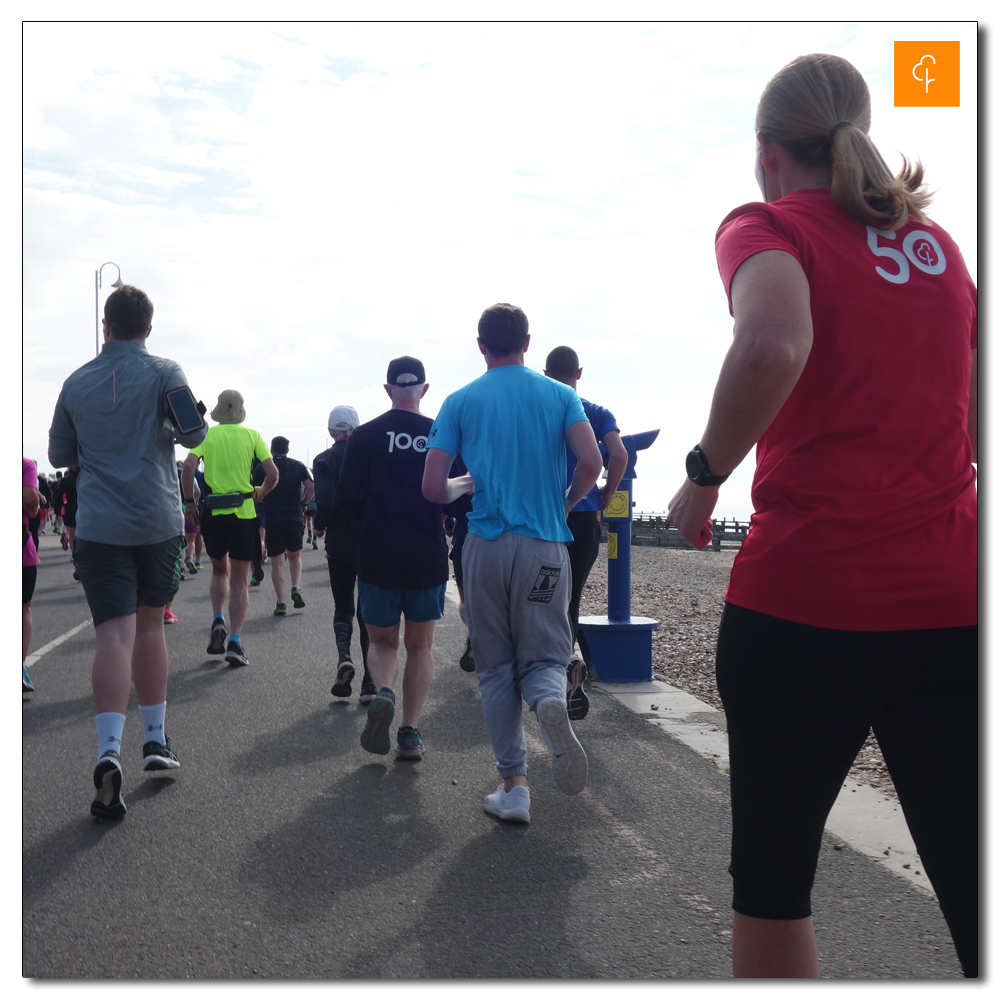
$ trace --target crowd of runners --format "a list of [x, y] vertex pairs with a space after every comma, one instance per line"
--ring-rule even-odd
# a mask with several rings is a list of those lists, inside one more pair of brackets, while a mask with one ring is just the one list
[[[369, 707], [360, 746], [378, 756], [391, 752], [401, 643], [405, 651], [395, 751], [397, 759], [420, 760], [425, 750], [418, 722], [432, 682], [434, 624], [442, 616], [451, 563], [469, 636], [459, 665], [477, 674], [501, 784], [485, 801], [485, 810], [505, 820], [529, 822], [526, 749], [521, 722], [521, 698], [536, 712], [560, 788], [574, 795], [587, 783], [587, 759], [570, 723], [587, 715], [588, 646], [575, 653], [580, 595], [599, 551], [599, 510], [608, 505], [628, 460], [613, 413], [577, 396], [581, 362], [569, 346], [551, 350], [542, 376], [522, 363], [530, 340], [527, 319], [519, 308], [501, 303], [484, 312], [478, 330], [488, 376], [449, 398], [434, 422], [419, 409], [429, 384], [421, 360], [406, 356], [391, 361], [386, 374], [387, 412], [363, 424], [353, 406], [336, 405], [328, 417], [331, 445], [309, 468], [289, 455], [289, 439], [277, 435], [269, 444], [247, 424], [243, 395], [232, 388], [220, 393], [208, 427], [178, 365], [145, 352], [154, 307], [143, 291], [124, 285], [105, 303], [105, 348], [100, 356], [66, 380], [50, 430], [49, 461], [72, 460], [83, 466], [82, 535], [69, 537], [75, 569], [91, 609], [97, 638], [94, 678], [98, 754], [90, 812], [101, 818], [123, 817], [121, 744], [130, 685], [135, 684], [144, 734], [143, 769], [177, 769], [181, 763], [164, 729], [168, 670], [162, 626], [178, 622], [170, 604], [182, 576], [210, 568], [211, 617], [206, 651], [239, 668], [251, 664], [241, 633], [249, 608], [249, 587], [260, 584], [269, 563], [277, 616], [287, 614], [286, 592], [295, 608], [306, 607], [300, 586], [303, 543], [324, 539], [334, 605], [333, 629], [337, 652], [331, 694], [348, 699], [358, 672], [351, 647], [355, 619], [361, 646], [360, 702]], [[55, 504], [33, 461], [23, 460], [29, 545], [25, 547], [23, 690], [35, 690], [26, 665], [39, 526], [42, 503], [72, 532], [76, 515], [75, 464], [60, 481]], [[491, 514], [469, 531], [477, 489]], [[598, 440], [608, 449], [610, 475], [601, 491], [595, 483], [603, 465]], [[190, 448], [184, 462], [171, 461], [176, 443]], [[125, 444], [114, 431], [124, 426], [138, 428]], [[500, 438], [502, 409], [513, 437]], [[462, 459], [480, 470], [477, 486]]]
[[[976, 458], [977, 294], [955, 242], [924, 214], [930, 200], [919, 164], [892, 175], [868, 136], [871, 101], [857, 69], [837, 56], [813, 55], [794, 60], [771, 79], [758, 104], [756, 174], [763, 200], [734, 209], [718, 229], [715, 251], [736, 327], [702, 436], [687, 456], [686, 477], [670, 504], [670, 519], [697, 548], [708, 545], [720, 485], [756, 445], [755, 518], [734, 566], [719, 636], [717, 670], [730, 739], [734, 974], [766, 977], [819, 975], [810, 897], [824, 823], [856, 753], [873, 728], [967, 976], [978, 975], [978, 691]], [[241, 636], [253, 587], [269, 565], [277, 616], [303, 606], [301, 549], [323, 538], [334, 603], [333, 697], [351, 698], [360, 671], [359, 697], [367, 713], [360, 746], [371, 755], [391, 753], [405, 761], [426, 753], [419, 721], [433, 678], [433, 638], [452, 564], [468, 638], [459, 666], [475, 674], [500, 783], [483, 801], [485, 812], [511, 823], [531, 820], [522, 703], [536, 714], [559, 789], [573, 796], [586, 786], [589, 761], [572, 725], [589, 711], [583, 682], [593, 665], [577, 629], [580, 595], [600, 544], [599, 512], [610, 502], [628, 460], [613, 414], [575, 392], [583, 368], [570, 346], [549, 351], [542, 374], [524, 366], [531, 339], [522, 309], [500, 302], [481, 313], [475, 338], [487, 371], [447, 396], [433, 421], [419, 409], [429, 384], [422, 361], [405, 355], [387, 364], [388, 410], [365, 423], [351, 406], [334, 405], [327, 422], [332, 444], [306, 469], [280, 435], [269, 442], [247, 425], [244, 398], [234, 389], [222, 391], [207, 421], [178, 364], [146, 352], [154, 307], [142, 290], [126, 285], [107, 297], [102, 354], [67, 378], [56, 406], [49, 438], [48, 462], [71, 473], [42, 488], [34, 461], [24, 459], [24, 653], [27, 657], [41, 503], [66, 535], [96, 628], [93, 684], [98, 745], [91, 813], [105, 819], [125, 816], [120, 747], [130, 689], [134, 683], [143, 727], [145, 770], [176, 769], [181, 763], [164, 730], [168, 668], [164, 629], [182, 572], [211, 571], [207, 652], [240, 669], [256, 662]], [[405, 649], [398, 710], [399, 644]], [[356, 622], [362, 663], [351, 654]], [[174, 445], [189, 449], [178, 469]]]

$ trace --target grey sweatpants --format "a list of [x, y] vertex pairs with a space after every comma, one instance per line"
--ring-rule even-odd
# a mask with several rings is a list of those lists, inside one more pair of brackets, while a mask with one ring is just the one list
[[572, 635], [568, 614], [571, 579], [566, 545], [506, 532], [491, 542], [470, 532], [463, 548], [463, 566], [465, 603], [485, 721], [501, 777], [527, 774], [525, 739], [522, 724], [522, 697], [534, 711], [540, 701], [552, 697], [566, 699], [566, 665], [572, 653]]

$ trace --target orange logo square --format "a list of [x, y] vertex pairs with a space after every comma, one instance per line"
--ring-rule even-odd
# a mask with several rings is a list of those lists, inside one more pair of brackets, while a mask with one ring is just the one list
[[960, 41], [894, 41], [894, 107], [960, 107], [959, 51]]

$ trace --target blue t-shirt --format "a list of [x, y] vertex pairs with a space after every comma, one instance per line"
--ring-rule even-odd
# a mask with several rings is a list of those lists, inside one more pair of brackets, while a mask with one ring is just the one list
[[[619, 430], [614, 415], [607, 409], [585, 399], [581, 398], [582, 405], [598, 442], [602, 441], [605, 434]], [[589, 493], [573, 508], [573, 512], [590, 511], [596, 511], [600, 509], [599, 487], [596, 483]], [[577, 457], [567, 444], [566, 450], [567, 456], [567, 488], [570, 484], [577, 464]]]
[[460, 453], [476, 485], [468, 531], [491, 541], [508, 532], [549, 541], [568, 542], [573, 540], [565, 519], [565, 494], [566, 432], [572, 424], [588, 419], [578, 396], [571, 388], [520, 365], [496, 367], [446, 398], [428, 436], [427, 447], [446, 451], [453, 457]]

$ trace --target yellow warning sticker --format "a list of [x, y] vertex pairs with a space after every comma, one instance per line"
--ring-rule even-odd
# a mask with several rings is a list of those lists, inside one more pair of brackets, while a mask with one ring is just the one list
[[604, 517], [609, 518], [624, 518], [628, 517], [629, 509], [629, 495], [627, 491], [616, 491], [604, 513]]
[[607, 538], [607, 559], [618, 559], [618, 534], [614, 532], [609, 532]]

